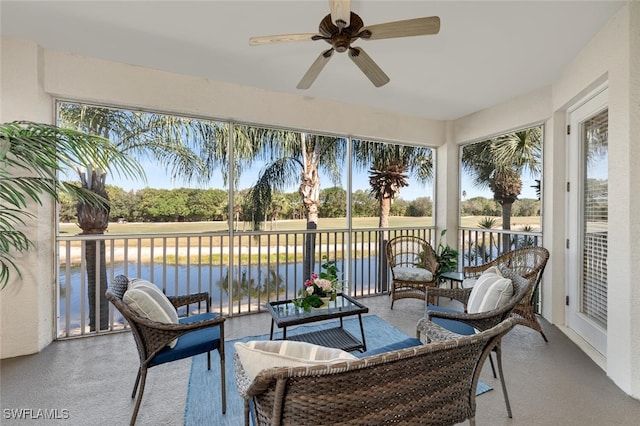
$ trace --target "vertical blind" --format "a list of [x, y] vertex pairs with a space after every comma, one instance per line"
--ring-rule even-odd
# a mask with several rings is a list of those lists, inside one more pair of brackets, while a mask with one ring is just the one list
[[604, 110], [582, 123], [582, 137], [584, 152], [583, 212], [584, 216], [582, 257], [582, 290], [581, 299], [582, 313], [606, 329], [607, 321], [607, 264], [608, 242], [608, 110]]

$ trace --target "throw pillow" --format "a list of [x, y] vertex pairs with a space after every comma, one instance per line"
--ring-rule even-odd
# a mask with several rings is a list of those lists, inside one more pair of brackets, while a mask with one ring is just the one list
[[[163, 292], [156, 286], [148, 281], [137, 278], [130, 280], [128, 289], [123, 296], [123, 302], [131, 309], [139, 315], [143, 317], [157, 322], [174, 324], [178, 324], [178, 316], [176, 310]], [[167, 345], [172, 348], [176, 345], [177, 339]]]
[[486, 293], [497, 278], [503, 278], [500, 270], [496, 267], [490, 267], [480, 275], [473, 286], [467, 304], [467, 312], [472, 313], [481, 312], [478, 310]]
[[488, 268], [480, 275], [489, 274], [495, 274], [501, 276], [503, 276], [501, 269], [497, 266], [493, 266]]
[[124, 294], [128, 288], [129, 280], [126, 276], [122, 275], [117, 275], [113, 280], [110, 285], [110, 290], [118, 299], [122, 300]]
[[276, 367], [288, 367], [309, 366], [329, 364], [334, 362], [359, 359], [353, 355], [339, 349], [325, 347], [303, 342], [283, 340], [276, 341], [262, 341], [236, 342], [234, 346], [247, 376], [252, 380], [263, 370]]
[[430, 282], [433, 280], [433, 276], [432, 272], [428, 270], [423, 268], [411, 267], [397, 267], [393, 269], [394, 277], [396, 279], [405, 281], [424, 282]]
[[477, 312], [487, 312], [499, 308], [507, 303], [513, 295], [513, 287], [512, 282], [509, 278], [502, 278], [495, 279], [494, 282], [486, 293], [479, 307]]

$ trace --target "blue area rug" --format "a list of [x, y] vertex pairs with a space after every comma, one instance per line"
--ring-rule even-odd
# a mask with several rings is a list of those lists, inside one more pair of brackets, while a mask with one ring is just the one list
[[[234, 346], [235, 341], [268, 340], [269, 335], [251, 336], [240, 339], [225, 342], [227, 414], [222, 416], [221, 409], [219, 364], [217, 354], [212, 354], [212, 369], [208, 372], [206, 364], [206, 353], [193, 357], [186, 400], [184, 423], [189, 426], [208, 425], [222, 425], [235, 426], [242, 425], [244, 420], [244, 402], [237, 392], [233, 359], [235, 351]], [[385, 321], [374, 315], [363, 317], [363, 322], [368, 352], [362, 354], [354, 352], [356, 356], [361, 357], [374, 352], [379, 348], [411, 338]], [[337, 321], [332, 322], [287, 329], [287, 335], [293, 335], [313, 331], [329, 326], [337, 326]], [[360, 338], [360, 330], [358, 321], [356, 317], [344, 320], [344, 328], [356, 337]], [[480, 380], [477, 391], [478, 395], [493, 389]], [[274, 332], [274, 338], [280, 338], [282, 333]]]

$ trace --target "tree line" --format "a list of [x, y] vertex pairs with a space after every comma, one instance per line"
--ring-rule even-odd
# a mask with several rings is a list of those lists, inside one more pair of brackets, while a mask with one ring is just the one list
[[[105, 185], [110, 201], [109, 222], [115, 222], [121, 220], [132, 222], [187, 222], [210, 221], [227, 221], [229, 209], [227, 189], [200, 189], [188, 188], [160, 189], [148, 188], [128, 191], [113, 185]], [[266, 221], [277, 219], [305, 219], [306, 213], [298, 192], [274, 192], [269, 206], [265, 209]], [[329, 218], [345, 217], [347, 213], [346, 203], [347, 197], [346, 191], [338, 186], [320, 190], [318, 217]], [[406, 216], [423, 217], [431, 215], [433, 203], [430, 197], [420, 197], [409, 202], [401, 198], [395, 199], [390, 211], [392, 216]], [[356, 217], [374, 217], [378, 215], [379, 204], [369, 191], [358, 189], [352, 195], [352, 215]], [[236, 205], [234, 209], [235, 220], [250, 222], [254, 219], [249, 189], [234, 192], [234, 198]], [[73, 222], [77, 220], [77, 202], [65, 194], [61, 194], [59, 202], [59, 221], [64, 222]]]
[[[105, 185], [111, 203], [109, 215], [109, 222], [124, 220], [130, 222], [179, 222], [228, 221], [228, 191], [221, 189], [203, 189], [187, 188], [161, 189], [147, 188], [128, 191], [115, 185]], [[273, 195], [270, 206], [266, 210], [267, 220], [290, 219], [305, 219], [305, 211], [298, 192], [282, 193], [278, 192]], [[331, 187], [320, 190], [319, 217], [328, 218], [346, 217], [346, 190], [339, 187]], [[413, 200], [405, 200], [397, 197], [390, 207], [390, 216], [427, 217], [433, 214], [433, 203], [431, 197], [419, 197]], [[501, 206], [496, 201], [482, 197], [475, 197], [461, 202], [462, 216], [501, 216]], [[351, 214], [355, 217], [374, 217], [378, 215], [379, 204], [369, 191], [358, 189], [351, 195], [352, 209]], [[252, 221], [251, 202], [247, 199], [249, 189], [235, 192], [236, 209], [236, 220], [245, 221]], [[59, 218], [61, 222], [73, 222], [77, 220], [76, 201], [66, 194], [60, 194]], [[514, 216], [535, 216], [540, 214], [540, 202], [536, 199], [523, 199], [515, 201], [512, 212]]]
[[[475, 197], [461, 202], [461, 216], [500, 216], [502, 213], [502, 207], [499, 202], [492, 199], [488, 199], [484, 197]], [[512, 207], [511, 216], [515, 216], [519, 217], [526, 216], [540, 216], [540, 202], [538, 199], [524, 198], [515, 200]]]

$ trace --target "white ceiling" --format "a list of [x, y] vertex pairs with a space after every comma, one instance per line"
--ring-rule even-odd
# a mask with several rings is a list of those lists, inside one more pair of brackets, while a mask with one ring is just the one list
[[627, 1], [601, 1], [409, 1], [353, 0], [350, 7], [368, 25], [433, 15], [441, 17], [441, 29], [438, 35], [368, 41], [360, 40], [353, 45], [363, 47], [392, 80], [387, 85], [376, 89], [345, 54], [335, 54], [309, 90], [297, 90], [296, 85], [313, 61], [328, 46], [323, 40], [249, 47], [249, 36], [317, 32], [319, 22], [329, 11], [328, 0], [273, 1], [269, 0], [199, 1], [1, 1], [0, 7], [2, 36], [34, 40], [47, 48], [274, 91], [294, 93], [304, 96], [329, 99], [436, 119], [454, 119], [551, 83], [562, 69]]

